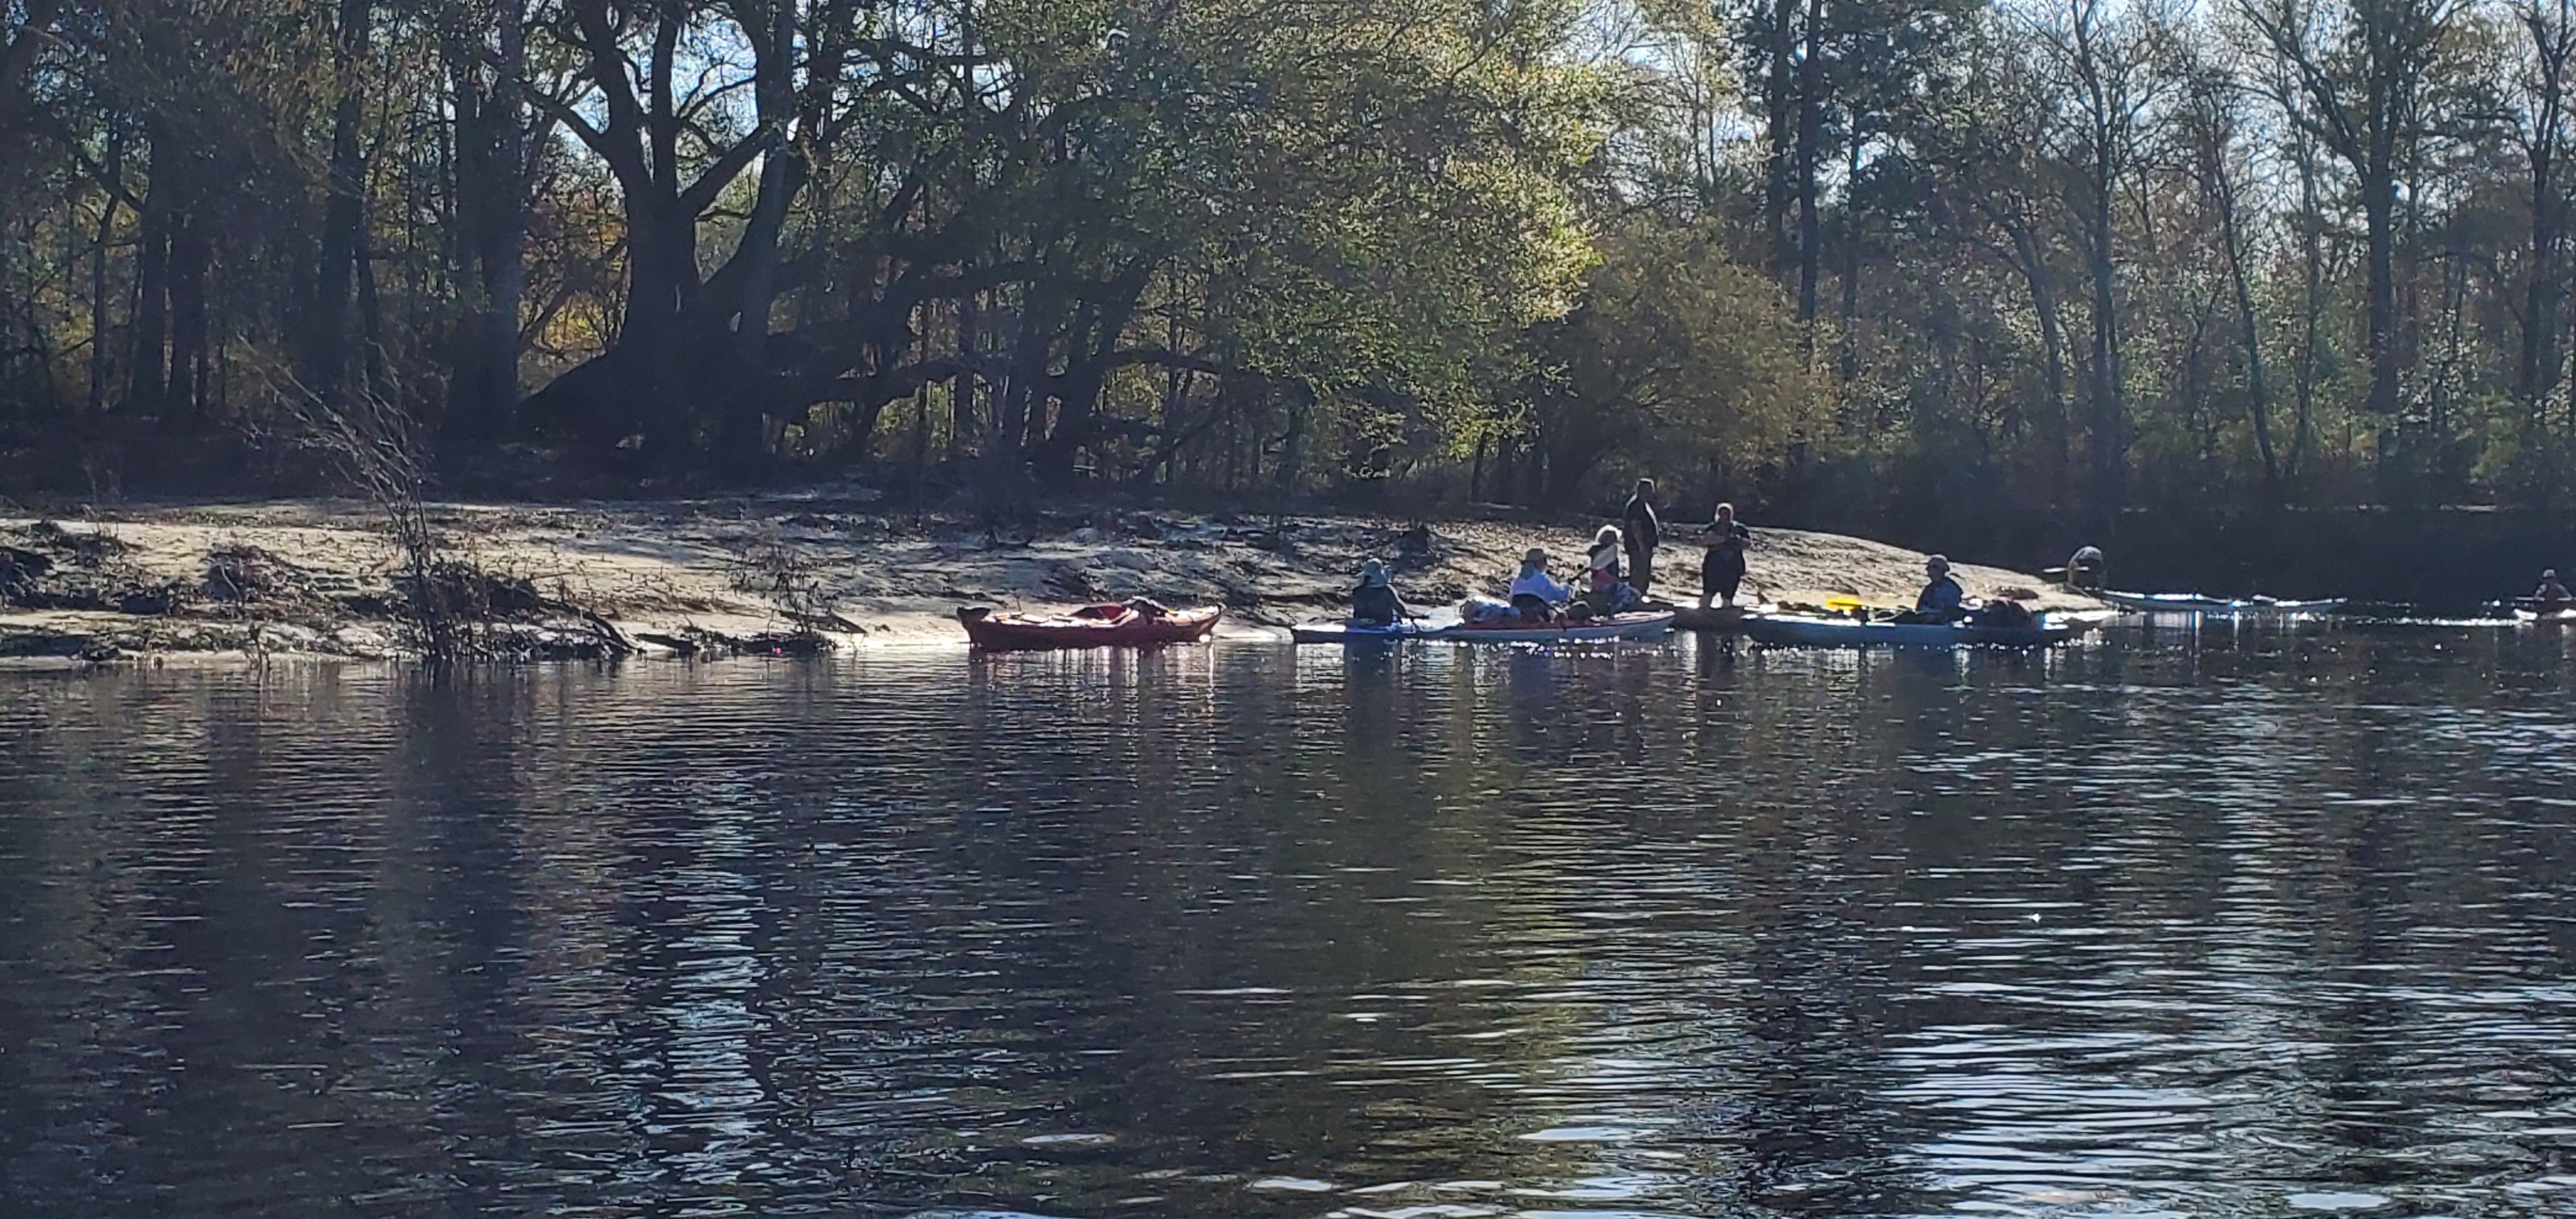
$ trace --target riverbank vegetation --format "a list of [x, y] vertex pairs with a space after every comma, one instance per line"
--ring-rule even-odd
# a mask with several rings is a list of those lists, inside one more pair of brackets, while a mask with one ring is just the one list
[[1736, 498], [1840, 528], [2017, 517], [2069, 534], [2163, 505], [2554, 504], [2576, 450], [2568, 112], [2576, 21], [2565, 0], [1720, 0], [1345, 0], [1326, 6], [1199, 0], [8, 0], [0, 5], [0, 493], [303, 489], [326, 481], [328, 463], [290, 441], [322, 410], [399, 410], [443, 493], [640, 490], [863, 475], [902, 499], [1003, 511], [1100, 488], [1275, 506], [1327, 497], [1597, 505], [1636, 472], [1659, 474], [1673, 499]]

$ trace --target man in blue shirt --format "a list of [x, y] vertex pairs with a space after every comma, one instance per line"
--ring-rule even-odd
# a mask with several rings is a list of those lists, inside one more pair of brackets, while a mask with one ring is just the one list
[[1946, 557], [1935, 554], [1926, 559], [1927, 582], [1918, 596], [1915, 612], [1921, 621], [1954, 622], [1964, 614], [1964, 588], [1949, 574], [1950, 565]]
[[1575, 594], [1571, 588], [1554, 580], [1546, 571], [1547, 555], [1543, 550], [1533, 548], [1525, 554], [1520, 569], [1509, 589], [1510, 602], [1526, 622], [1543, 622], [1552, 618], [1557, 608], [1571, 600]]

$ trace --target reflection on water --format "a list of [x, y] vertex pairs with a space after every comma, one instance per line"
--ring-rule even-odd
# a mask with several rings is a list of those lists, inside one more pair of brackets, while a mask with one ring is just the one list
[[19, 1215], [883, 1214], [1618, 1215], [2564, 1213], [2576, 1208], [2576, 711], [2576, 645], [2530, 632], [2181, 623], [2050, 656], [1767, 652], [1696, 644], [1566, 654], [1425, 647], [1353, 654], [1237, 644], [1142, 655], [871, 654], [835, 662], [498, 671], [452, 687], [371, 671], [151, 672], [0, 679], [0, 1214]]

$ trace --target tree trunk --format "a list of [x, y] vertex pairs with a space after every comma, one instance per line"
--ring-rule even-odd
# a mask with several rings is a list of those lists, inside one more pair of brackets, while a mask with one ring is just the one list
[[929, 383], [925, 381], [914, 393], [914, 410], [910, 459], [912, 478], [911, 498], [917, 519], [922, 510], [923, 490], [926, 480], [929, 450]]
[[1033, 291], [1024, 295], [1016, 319], [1017, 332], [1010, 362], [994, 394], [993, 426], [986, 437], [982, 459], [984, 490], [988, 511], [1016, 512], [1024, 505], [1028, 433], [1036, 405], [1035, 390], [1046, 374], [1050, 307]]
[[2280, 471], [2270, 424], [2270, 405], [2263, 361], [2259, 318], [2252, 295], [2243, 242], [2239, 230], [2235, 192], [2226, 167], [2224, 146], [2214, 146], [2210, 156], [2213, 194], [2219, 214], [2233, 297], [2241, 322], [2246, 361], [2251, 422], [2261, 461], [2267, 502], [2277, 500]]
[[2535, 15], [2526, 19], [2541, 77], [2539, 106], [2529, 150], [2530, 266], [2517, 382], [2527, 421], [2544, 427], [2549, 403], [2555, 392], [2560, 371], [2556, 344], [2560, 249], [2559, 227], [2564, 201], [2554, 175], [2562, 122], [2564, 49], [2549, 37], [2549, 24]]
[[158, 412], [165, 404], [167, 353], [169, 234], [175, 194], [173, 183], [180, 172], [164, 138], [153, 138], [148, 154], [148, 181], [140, 215], [136, 268], [137, 297], [133, 311], [133, 354], [126, 410], [137, 412]]
[[334, 401], [349, 364], [347, 333], [360, 227], [364, 218], [366, 186], [359, 135], [369, 40], [370, 0], [340, 0], [337, 39], [339, 101], [334, 110], [328, 190], [313, 301], [309, 304], [302, 374], [306, 391], [325, 401]]
[[481, 29], [470, 43], [451, 48], [457, 107], [454, 193], [463, 234], [458, 262], [473, 307], [459, 337], [456, 377], [452, 383], [442, 456], [451, 461], [500, 441], [515, 430], [526, 284], [524, 250], [528, 211], [527, 101], [525, 95], [525, 0], [491, 0], [483, 18], [498, 50], [485, 62]]
[[736, 461], [746, 471], [766, 456], [763, 448], [764, 422], [773, 404], [765, 388], [776, 379], [768, 365], [767, 348], [776, 293], [775, 276], [778, 244], [790, 198], [798, 188], [803, 174], [792, 171], [790, 155], [782, 145], [765, 153], [755, 202], [737, 256], [747, 260], [741, 300], [731, 316], [734, 328], [731, 355], [738, 384], [729, 409]]
[[957, 302], [957, 352], [961, 369], [952, 382], [950, 401], [951, 409], [950, 452], [954, 454], [965, 450], [976, 442], [979, 430], [979, 416], [977, 398], [978, 375], [972, 369], [980, 341], [980, 310], [977, 296], [969, 293]]
[[111, 321], [108, 266], [120, 196], [114, 185], [122, 155], [122, 139], [111, 133], [107, 148], [107, 176], [111, 188], [105, 192], [90, 258], [90, 337], [89, 382], [86, 401], [88, 414], [96, 415], [104, 412], [110, 375], [109, 340]]
[[1799, 320], [1806, 325], [1803, 340], [1808, 357], [1813, 358], [1814, 323], [1818, 315], [1818, 284], [1820, 265], [1818, 179], [1823, 98], [1822, 44], [1823, 0], [1808, 0], [1803, 58], [1799, 74], [1796, 186], [1798, 200]]
[[1040, 449], [1040, 477], [1060, 480], [1069, 476], [1075, 456], [1098, 439], [1099, 400], [1113, 358], [1150, 280], [1150, 270], [1138, 267], [1114, 278], [1100, 303], [1086, 308], [1067, 340], [1067, 369], [1057, 384], [1058, 417]]
[[[1858, 211], [1847, 205], [1844, 210], [1843, 235], [1844, 254], [1839, 317], [1838, 353], [1838, 375], [1843, 382], [1850, 383], [1857, 377], [1857, 320], [1861, 256]], [[1846, 183], [1858, 180], [1863, 168], [1861, 142], [1855, 130], [1846, 153]]]
[[2302, 246], [2302, 322], [2300, 359], [2296, 390], [2296, 420], [2286, 471], [2294, 479], [2302, 473], [2313, 439], [2313, 407], [2317, 385], [2324, 293], [2323, 221], [2319, 175], [2314, 143], [2294, 126], [2292, 133], [2294, 158], [2300, 175], [2300, 226]]
[[2071, 491], [2073, 422], [2068, 400], [2064, 359], [2065, 339], [2048, 267], [2034, 235], [2026, 225], [2009, 225], [2017, 262], [2024, 278], [2041, 331], [2043, 386], [2052, 415], [2055, 458], [2052, 474], [2052, 502], [2066, 504]]
[[785, 138], [795, 103], [791, 67], [795, 37], [795, 6], [785, 0], [773, 0], [771, 25], [765, 41], [755, 44], [755, 103], [761, 131], [753, 137], [764, 142], [755, 200], [734, 258], [742, 261], [742, 298], [733, 312], [732, 356], [742, 388], [734, 394], [730, 411], [736, 462], [747, 470], [765, 458], [764, 442], [769, 395], [760, 391], [772, 378], [766, 355], [775, 297], [779, 241], [791, 197], [801, 188], [804, 177]]
[[2106, 137], [2099, 137], [2087, 217], [2089, 277], [2092, 298], [2091, 351], [2094, 408], [2092, 451], [2095, 496], [2106, 526], [2116, 519], [2125, 502], [2126, 444], [2112, 205], [2116, 185]]
[[629, 287], [625, 325], [617, 345], [628, 388], [639, 408], [649, 457], [659, 466], [674, 469], [696, 457], [697, 441], [690, 400], [699, 389], [694, 374], [698, 360], [684, 323], [695, 307], [700, 280], [696, 260], [696, 215], [682, 203], [677, 148], [680, 130], [674, 81], [680, 32], [679, 9], [664, 6], [656, 22], [647, 73], [649, 110], [643, 128], [650, 182], [647, 196], [628, 199]]
[[375, 236], [371, 223], [361, 220], [354, 254], [359, 332], [360, 363], [368, 393], [385, 393], [392, 391], [384, 361], [384, 331], [380, 292], [375, 269]]
[[201, 220], [193, 214], [183, 215], [171, 236], [169, 260], [170, 354], [162, 419], [164, 427], [190, 431], [201, 423], [205, 385], [204, 366], [208, 353], [207, 277], [212, 259], [212, 244]]
[[1302, 462], [1302, 444], [1314, 396], [1313, 391], [1303, 384], [1290, 388], [1287, 425], [1278, 472], [1278, 499], [1274, 505], [1272, 520], [1272, 537], [1277, 540], [1285, 513], [1295, 500], [1298, 488], [1297, 481]]
[[1774, 275], [1785, 275], [1790, 248], [1789, 212], [1794, 198], [1794, 150], [1798, 88], [1793, 66], [1796, 17], [1803, 0], [1770, 0], [1766, 37], [1766, 62], [1762, 85], [1766, 126], [1764, 219], [1769, 245], [1766, 255]]
[[2396, 278], [2394, 272], [2397, 183], [2392, 142], [2384, 137], [2374, 140], [2361, 185], [2366, 227], [2367, 262], [2366, 341], [2372, 376], [2367, 408], [2385, 424], [2395, 423], [2400, 407], [2401, 354], [2397, 334]]
[[1060, 377], [1048, 378], [1052, 393], [1035, 396], [1041, 404], [1051, 395], [1058, 406], [1051, 426], [1040, 407], [1030, 426], [1032, 467], [1042, 483], [1060, 485], [1070, 480], [1078, 453], [1092, 440], [1098, 400], [1105, 378], [1105, 359], [1116, 343], [1115, 336], [1095, 308], [1086, 307], [1066, 336], [1066, 369]]

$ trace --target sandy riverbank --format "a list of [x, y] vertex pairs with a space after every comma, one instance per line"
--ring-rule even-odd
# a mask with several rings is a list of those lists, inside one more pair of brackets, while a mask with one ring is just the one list
[[[953, 614], [958, 605], [1055, 606], [1144, 594], [1171, 604], [1226, 604], [1230, 634], [1254, 633], [1331, 611], [1363, 557], [1388, 559], [1408, 600], [1427, 607], [1502, 590], [1521, 551], [1548, 548], [1561, 575], [1574, 567], [1586, 535], [1576, 527], [1497, 520], [1404, 521], [1323, 515], [1289, 517], [1275, 539], [1266, 519], [1128, 510], [1059, 514], [1025, 532], [990, 536], [970, 522], [872, 511], [860, 501], [811, 494], [716, 501], [585, 505], [440, 505], [433, 514], [463, 561], [498, 578], [498, 632], [524, 655], [580, 655], [597, 644], [603, 622], [647, 652], [765, 650], [786, 634], [813, 634], [837, 648], [893, 644], [963, 645]], [[353, 501], [299, 501], [100, 509], [77, 519], [0, 518], [0, 657], [317, 656], [381, 658], [405, 653], [396, 554], [374, 508]], [[1746, 592], [1762, 599], [1819, 602], [1837, 593], [1887, 605], [1909, 601], [1919, 583], [1922, 553], [1846, 536], [1759, 529]], [[2041, 591], [2041, 606], [2093, 607], [2024, 573], [1963, 564], [1958, 573], [1973, 596], [2013, 586]], [[1665, 546], [1658, 590], [1684, 600], [1697, 594], [1697, 547]]]

